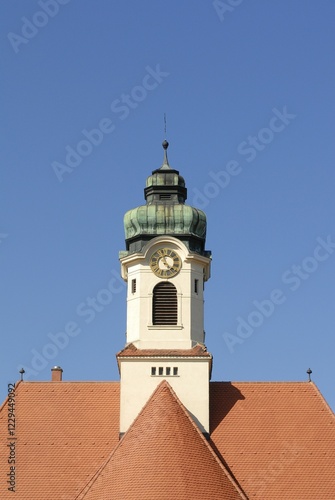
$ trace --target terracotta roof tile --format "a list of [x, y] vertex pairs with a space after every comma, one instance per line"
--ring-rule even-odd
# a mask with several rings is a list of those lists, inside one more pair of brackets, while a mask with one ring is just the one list
[[7, 490], [6, 475], [9, 471], [8, 458], [7, 405], [5, 401], [0, 415], [0, 496], [1, 500], [9, 499], [24, 500], [69, 500], [74, 498], [105, 459], [118, 442], [119, 428], [119, 383], [91, 382], [25, 382], [17, 384], [16, 393], [15, 409], [16, 425], [16, 490], [15, 494]]
[[219, 460], [167, 382], [163, 381], [154, 392], [150, 399], [109, 458], [78, 498], [88, 500], [98, 500], [114, 498], [128, 500], [169, 500], [173, 499], [184, 500], [195, 499], [228, 500], [246, 498], [230, 475]]
[[210, 389], [211, 441], [246, 492], [249, 498], [275, 500], [335, 500], [335, 417], [314, 384], [306, 382], [302, 383], [238, 383], [212, 382]]
[[[196, 484], [198, 489], [225, 487], [230, 481], [229, 474], [210, 450], [209, 445], [170, 389], [155, 393], [123, 440], [119, 443], [119, 382], [24, 382], [18, 384], [16, 391], [16, 473], [17, 483], [16, 500], [74, 500], [93, 475], [98, 474], [85, 500], [111, 500], [106, 490], [108, 468], [112, 463], [116, 492], [126, 483], [123, 477], [130, 479], [127, 467], [130, 463], [137, 491], [134, 497], [114, 496], [117, 500], [128, 498], [142, 499], [137, 493], [159, 474], [163, 486], [171, 483], [171, 476], [183, 491], [185, 481], [190, 489]], [[210, 387], [211, 433], [211, 445], [238, 481], [250, 499], [273, 500], [333, 500], [335, 496], [335, 417], [313, 383], [243, 383], [211, 382]], [[7, 407], [6, 401], [0, 410], [0, 499], [5, 500], [14, 498], [13, 493], [7, 491], [8, 454]], [[207, 489], [202, 498], [231, 498], [207, 495]], [[152, 466], [153, 471], [160, 470], [151, 477], [148, 472]], [[184, 498], [178, 494], [172, 494], [167, 498]], [[163, 471], [162, 461], [168, 465]]]
[[205, 346], [200, 344], [196, 344], [192, 349], [140, 349], [136, 348], [133, 344], [130, 344], [127, 346], [117, 354], [117, 358], [132, 357], [158, 357], [162, 356], [183, 357], [205, 357], [212, 358], [211, 354], [207, 350]]

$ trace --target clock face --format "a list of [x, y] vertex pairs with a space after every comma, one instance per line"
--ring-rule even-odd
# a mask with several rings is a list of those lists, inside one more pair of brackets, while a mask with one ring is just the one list
[[170, 278], [176, 275], [180, 271], [181, 267], [181, 260], [178, 254], [174, 250], [167, 248], [162, 248], [154, 252], [150, 260], [150, 266], [152, 270], [158, 277], [165, 278]]

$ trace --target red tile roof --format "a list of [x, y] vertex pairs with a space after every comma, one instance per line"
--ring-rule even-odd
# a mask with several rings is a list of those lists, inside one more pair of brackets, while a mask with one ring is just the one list
[[117, 353], [117, 358], [132, 357], [170, 357], [205, 357], [212, 358], [211, 354], [207, 350], [205, 346], [200, 344], [196, 344], [192, 349], [139, 349], [133, 344], [128, 344], [124, 349]]
[[[119, 382], [58, 382], [19, 382], [16, 392], [16, 494], [7, 490], [8, 457], [7, 406], [6, 401], [0, 410], [0, 498], [20, 500], [74, 500], [93, 476], [97, 475], [84, 500], [108, 500], [113, 497], [118, 500], [141, 499], [138, 493], [143, 486], [143, 478], [152, 481], [147, 470], [159, 470], [161, 485], [170, 484], [173, 471], [175, 481], [184, 492], [185, 470], [189, 489], [195, 483], [203, 492], [199, 477], [207, 489], [213, 480], [217, 492], [231, 482], [218, 458], [226, 465], [250, 499], [273, 500], [335, 500], [335, 417], [313, 383], [210, 382], [210, 411], [211, 439], [209, 443], [204, 440], [176, 397], [164, 384], [152, 398], [124, 438], [119, 443]], [[117, 481], [111, 495], [125, 485], [123, 474], [130, 481], [127, 469], [129, 465], [138, 496], [92, 496], [101, 486], [103, 493], [108, 480], [109, 464], [113, 464], [113, 476]], [[177, 493], [168, 497], [184, 498]], [[216, 498], [205, 493], [202, 498]], [[217, 457], [209, 449], [210, 443]], [[165, 462], [164, 472], [160, 460]], [[142, 460], [146, 467], [142, 471]], [[156, 498], [162, 499], [161, 492]]]
[[299, 383], [275, 382], [255, 383], [238, 383], [212, 382], [210, 386], [211, 441], [247, 493], [249, 498], [276, 500], [335, 500], [335, 417], [314, 384], [309, 382]]
[[163, 381], [158, 387], [115, 449], [78, 499], [95, 500], [111, 498], [133, 500], [146, 500], [153, 499], [169, 500], [173, 499], [184, 500], [192, 499], [231, 500], [246, 498], [218, 458], [167, 382]]
[[119, 431], [119, 382], [66, 382], [20, 382], [16, 389], [15, 406], [16, 428], [16, 493], [7, 490], [6, 475], [9, 471], [7, 439], [7, 405], [5, 404], [0, 412], [0, 500], [10, 499], [21, 500], [72, 500], [118, 443]]

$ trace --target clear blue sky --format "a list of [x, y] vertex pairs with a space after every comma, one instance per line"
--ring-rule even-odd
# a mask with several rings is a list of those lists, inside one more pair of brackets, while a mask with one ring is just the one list
[[[335, 313], [334, 140], [334, 35], [335, 5], [333, 1], [250, 0], [217, 2], [207, 1], [63, 1], [2, 0], [0, 10], [2, 80], [1, 85], [1, 213], [0, 226], [1, 304], [0, 395], [5, 398], [8, 382], [17, 380], [19, 367], [25, 366], [29, 380], [49, 380], [52, 365], [62, 365], [65, 380], [118, 380], [115, 353], [125, 345], [125, 287], [117, 277], [119, 273], [118, 251], [124, 249], [123, 212], [142, 203], [145, 178], [163, 162], [164, 116], [166, 112], [170, 164], [186, 178], [189, 203], [204, 209], [208, 218], [207, 248], [213, 252], [212, 276], [205, 289], [206, 346], [214, 356], [213, 380], [307, 380], [306, 369], [313, 368], [312, 377], [333, 409], [335, 405], [334, 382]], [[97, 311], [87, 304], [99, 299]], [[103, 292], [109, 285], [113, 292]]]

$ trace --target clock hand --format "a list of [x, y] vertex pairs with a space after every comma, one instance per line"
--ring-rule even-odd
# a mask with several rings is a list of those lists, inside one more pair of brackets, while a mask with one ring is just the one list
[[163, 263], [165, 266], [166, 267], [170, 267], [166, 259], [166, 257], [162, 257], [162, 259], [161, 259]]

